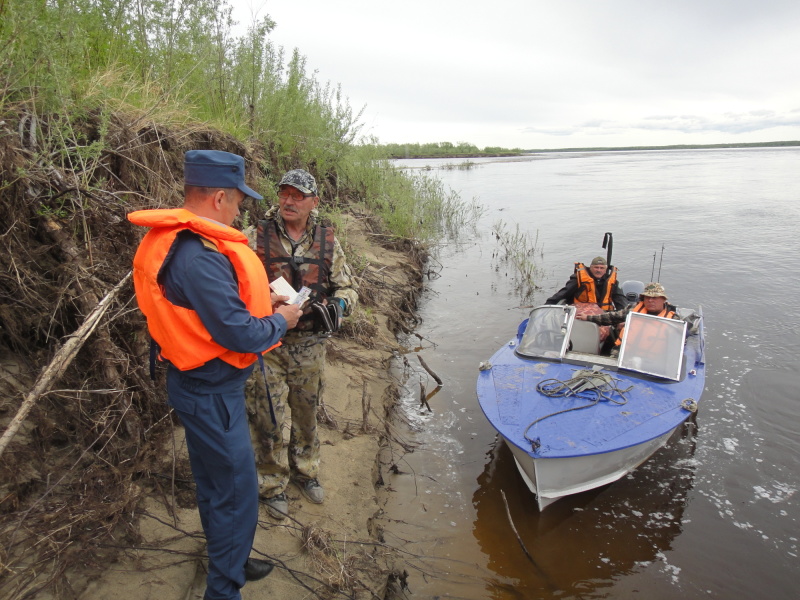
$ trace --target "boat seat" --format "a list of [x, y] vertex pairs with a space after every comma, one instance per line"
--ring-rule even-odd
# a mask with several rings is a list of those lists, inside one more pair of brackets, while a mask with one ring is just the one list
[[599, 354], [600, 350], [600, 337], [599, 328], [597, 324], [586, 321], [581, 321], [576, 319], [573, 323], [570, 338], [570, 351], [577, 352], [595, 354]]

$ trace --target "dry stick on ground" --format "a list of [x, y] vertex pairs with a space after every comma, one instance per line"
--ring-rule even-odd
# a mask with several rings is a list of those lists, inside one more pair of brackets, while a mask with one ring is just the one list
[[58, 351], [49, 364], [42, 372], [33, 387], [24, 399], [19, 410], [0, 440], [0, 457], [16, 433], [38, 398], [46, 391], [49, 386], [63, 374], [85, 342], [100, 322], [101, 318], [113, 300], [131, 277], [131, 271], [102, 299], [80, 327], [75, 331]]
[[429, 367], [421, 356], [417, 355], [419, 361], [422, 366], [433, 378], [439, 386], [443, 385], [441, 378]]
[[370, 400], [369, 396], [367, 393], [367, 383], [366, 381], [363, 382], [362, 397], [362, 433], [368, 433], [369, 429], [369, 424]]

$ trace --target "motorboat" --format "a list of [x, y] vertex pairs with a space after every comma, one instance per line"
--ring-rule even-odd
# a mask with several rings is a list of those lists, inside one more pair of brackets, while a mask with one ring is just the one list
[[[705, 380], [703, 309], [676, 309], [680, 321], [629, 311], [617, 357], [604, 352], [598, 325], [575, 318], [578, 310], [572, 305], [544, 305], [533, 308], [528, 318], [521, 323], [515, 336], [478, 368], [477, 395], [483, 413], [511, 450], [521, 477], [534, 494], [540, 511], [562, 497], [607, 485], [630, 473], [668, 442], [673, 433], [697, 410]], [[621, 286], [629, 299], [636, 299], [643, 283], [631, 280]]]

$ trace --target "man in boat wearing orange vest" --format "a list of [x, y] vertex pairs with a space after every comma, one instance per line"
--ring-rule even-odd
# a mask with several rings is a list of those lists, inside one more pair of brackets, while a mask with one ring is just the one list
[[[564, 287], [551, 297], [547, 299], [546, 304], [557, 304], [561, 303], [572, 304], [576, 307], [577, 314], [583, 316], [601, 314], [605, 311], [621, 309], [629, 304], [618, 284], [616, 267], [609, 266], [606, 259], [600, 255], [593, 259], [588, 267], [579, 262], [575, 263], [575, 270]], [[611, 327], [605, 326], [600, 328], [600, 343], [610, 343]]]
[[[661, 317], [680, 320], [675, 307], [667, 302], [668, 299], [664, 288], [660, 283], [652, 282], [645, 286], [639, 302], [634, 306], [629, 305], [621, 310], [605, 312], [597, 315], [576, 314], [576, 319], [593, 322], [601, 326], [614, 325], [624, 323], [629, 312], [643, 313]], [[611, 357], [618, 356], [624, 329], [619, 330], [615, 344], [610, 353]]]
[[598, 256], [592, 260], [588, 269], [584, 264], [579, 262], [575, 263], [575, 270], [564, 287], [551, 297], [547, 299], [546, 304], [557, 304], [562, 300], [567, 304], [590, 303], [598, 305], [604, 311], [618, 310], [624, 308], [628, 304], [622, 291], [617, 282], [617, 267], [609, 266], [605, 258]]

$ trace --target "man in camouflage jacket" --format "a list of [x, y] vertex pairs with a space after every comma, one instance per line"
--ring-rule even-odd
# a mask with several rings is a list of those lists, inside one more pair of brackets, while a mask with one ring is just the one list
[[[318, 217], [319, 197], [315, 178], [305, 170], [295, 169], [286, 173], [279, 184], [278, 206], [271, 208], [257, 227], [255, 249], [265, 266], [270, 282], [282, 275], [297, 292], [305, 285], [313, 291], [298, 326], [282, 339], [282, 345], [265, 356], [267, 382], [277, 424], [273, 424], [266, 390], [258, 370], [248, 383], [247, 402], [259, 481], [259, 491], [272, 517], [281, 520], [288, 514], [288, 501], [284, 490], [292, 478], [305, 497], [313, 503], [322, 503], [325, 494], [319, 480], [320, 445], [317, 433], [316, 415], [324, 385], [325, 341], [330, 334], [318, 319], [320, 308], [309, 307], [315, 302], [330, 310], [336, 330], [342, 317], [351, 314], [358, 301], [357, 288], [343, 251], [331, 228], [322, 226]], [[290, 440], [287, 447], [283, 439], [282, 422], [287, 403], [291, 412]]]
[[[635, 305], [628, 305], [621, 310], [605, 312], [593, 315], [583, 314], [577, 314], [576, 319], [595, 323], [600, 326], [617, 325], [625, 322], [629, 312], [633, 311], [678, 320], [682, 320], [676, 311], [676, 307], [667, 302], [668, 298], [663, 285], [657, 282], [650, 282], [644, 289], [640, 297], [640, 302]], [[615, 345], [610, 352], [611, 358], [616, 358], [619, 354], [619, 349], [623, 334], [621, 330], [617, 335]]]

